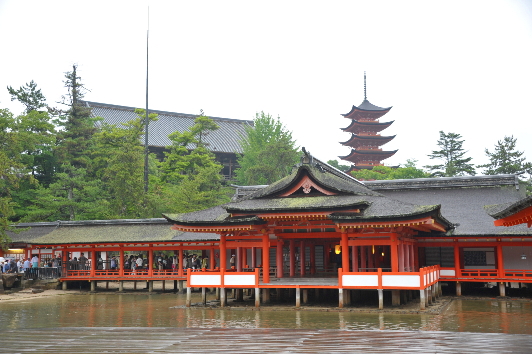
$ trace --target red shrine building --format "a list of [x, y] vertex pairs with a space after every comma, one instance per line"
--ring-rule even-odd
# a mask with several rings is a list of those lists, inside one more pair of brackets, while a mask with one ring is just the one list
[[392, 107], [382, 108], [372, 104], [367, 100], [366, 91], [366, 78], [364, 75], [364, 101], [358, 106], [353, 106], [350, 112], [346, 114], [341, 114], [346, 118], [351, 119], [351, 124], [342, 130], [351, 134], [350, 139], [340, 144], [350, 147], [351, 151], [349, 155], [339, 157], [343, 160], [348, 161], [352, 164], [350, 171], [364, 169], [371, 169], [375, 166], [383, 166], [382, 161], [394, 155], [398, 150], [386, 151], [382, 150], [382, 146], [392, 140], [396, 136], [381, 136], [380, 132], [391, 125], [394, 121], [383, 122], [379, 122], [379, 119], [390, 111]]

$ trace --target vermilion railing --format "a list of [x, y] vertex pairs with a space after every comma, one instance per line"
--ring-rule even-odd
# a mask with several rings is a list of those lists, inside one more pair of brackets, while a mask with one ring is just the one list
[[341, 268], [338, 270], [339, 282], [339, 287], [349, 289], [416, 289], [423, 290], [436, 283], [440, 277], [440, 267], [436, 265], [422, 268], [417, 272], [383, 272], [380, 267], [377, 272], [344, 272]]

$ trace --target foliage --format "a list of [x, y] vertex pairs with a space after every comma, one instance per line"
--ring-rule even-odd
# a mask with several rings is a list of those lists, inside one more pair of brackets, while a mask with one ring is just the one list
[[42, 108], [46, 107], [46, 100], [40, 89], [37, 89], [37, 84], [33, 80], [30, 82], [16, 90], [9, 86], [7, 87], [8, 91], [11, 96], [11, 101], [17, 100], [23, 104], [27, 108], [25, 113], [29, 113], [32, 111], [36, 111]]
[[506, 174], [522, 174], [526, 172], [531, 173], [528, 171], [532, 170], [532, 163], [526, 162], [526, 158], [522, 156], [524, 153], [516, 150], [516, 139], [512, 136], [505, 136], [503, 140], [498, 140], [493, 152], [491, 152], [487, 149], [485, 149], [485, 154], [489, 157], [490, 161], [488, 164], [476, 166], [479, 168], [486, 168], [483, 172], [487, 175]]
[[446, 133], [439, 131], [440, 137], [437, 143], [437, 145], [442, 149], [433, 151], [432, 154], [428, 155], [431, 159], [443, 160], [443, 163], [438, 165], [431, 165], [423, 166], [430, 170], [432, 176], [439, 177], [447, 177], [462, 176], [466, 174], [475, 175], [475, 170], [474, 165], [469, 162], [473, 159], [470, 157], [465, 157], [466, 152], [462, 147], [464, 140], [460, 140], [462, 136], [456, 133]]
[[386, 166], [376, 166], [371, 169], [366, 170], [352, 171], [351, 174], [359, 180], [384, 180], [405, 179], [422, 178], [426, 178], [430, 177], [430, 174], [421, 169], [416, 167], [416, 160], [412, 160], [408, 159], [406, 164], [402, 165], [397, 168], [394, 168]]
[[328, 160], [327, 163], [332, 166], [336, 168], [341, 171], [346, 172], [350, 169], [350, 166], [348, 165], [342, 165], [336, 160]]
[[280, 179], [289, 174], [292, 168], [299, 160], [299, 152], [292, 137], [292, 133], [285, 128], [281, 122], [279, 116], [276, 120], [270, 115], [263, 112], [256, 114], [253, 127], [246, 127], [247, 137], [241, 140], [243, 150], [243, 154], [238, 157], [239, 168], [235, 171], [237, 182], [242, 185], [248, 185], [269, 184]]

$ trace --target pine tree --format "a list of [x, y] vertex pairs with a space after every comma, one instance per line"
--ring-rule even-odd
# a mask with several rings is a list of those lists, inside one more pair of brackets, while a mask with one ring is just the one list
[[437, 143], [441, 150], [435, 150], [428, 156], [433, 159], [443, 160], [443, 163], [438, 165], [431, 165], [423, 166], [433, 173], [431, 175], [435, 177], [447, 177], [462, 176], [466, 174], [475, 175], [475, 170], [474, 165], [469, 162], [473, 159], [470, 157], [465, 157], [466, 151], [462, 147], [464, 140], [460, 140], [462, 136], [456, 133], [445, 133], [440, 131], [440, 138]]
[[528, 172], [532, 170], [532, 163], [526, 162], [526, 158], [522, 156], [524, 153], [516, 150], [516, 139], [512, 136], [505, 136], [503, 140], [498, 140], [493, 152], [491, 152], [487, 149], [485, 149], [485, 154], [490, 158], [490, 163], [477, 166], [479, 168], [485, 168], [484, 172], [486, 175], [507, 174], [523, 174], [524, 172]]

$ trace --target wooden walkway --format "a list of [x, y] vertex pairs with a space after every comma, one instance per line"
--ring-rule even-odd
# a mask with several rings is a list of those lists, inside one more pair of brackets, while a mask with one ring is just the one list
[[60, 328], [0, 330], [2, 351], [9, 354], [30, 352], [39, 353], [132, 353], [257, 353], [382, 353], [489, 353], [530, 353], [532, 338], [528, 335], [489, 333], [409, 331], [391, 331], [387, 330], [375, 331], [274, 329], [169, 328], [145, 327], [114, 328], [103, 327]]

